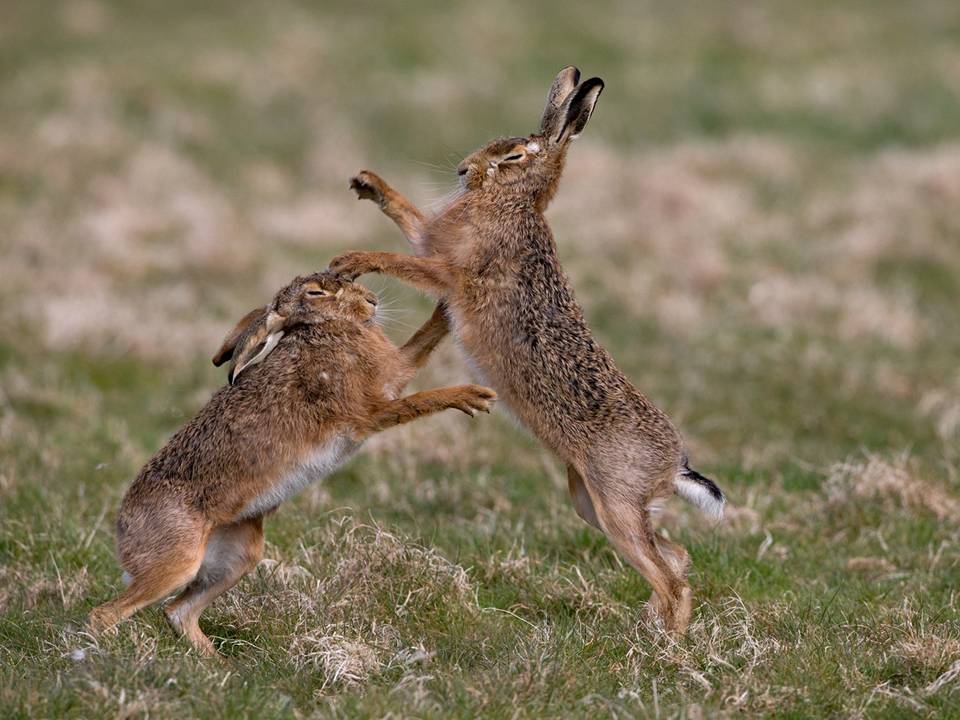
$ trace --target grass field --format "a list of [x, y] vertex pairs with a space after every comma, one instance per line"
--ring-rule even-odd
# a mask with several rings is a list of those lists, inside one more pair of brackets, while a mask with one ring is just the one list
[[[5, 3], [0, 31], [0, 638], [0, 717], [641, 717], [960, 717], [960, 5], [953, 0], [830, 2], [525, 3], [297, 3], [20, 1]], [[717, 528], [674, 501], [662, 525], [693, 554], [694, 619], [688, 637], [674, 642], [645, 618], [648, 587], [570, 507], [561, 466], [502, 415], [471, 420], [447, 414], [377, 436], [352, 464], [282, 508], [267, 523], [267, 560], [204, 617], [227, 661], [205, 663], [174, 638], [155, 607], [98, 640], [81, 631], [87, 612], [121, 587], [113, 546], [113, 514], [136, 471], [225, 379], [208, 361], [229, 325], [297, 273], [319, 267], [346, 248], [404, 248], [390, 224], [346, 189], [350, 174], [372, 167], [427, 207], [452, 185], [458, 158], [493, 136], [534, 130], [551, 77], [568, 62], [606, 79], [606, 88], [549, 214], [566, 267], [593, 327], [625, 371], [682, 428], [697, 466], [729, 493], [728, 517]], [[365, 278], [393, 304], [390, 335], [402, 339], [429, 313], [429, 303], [388, 280]], [[422, 388], [469, 377], [449, 341], [415, 385]]]

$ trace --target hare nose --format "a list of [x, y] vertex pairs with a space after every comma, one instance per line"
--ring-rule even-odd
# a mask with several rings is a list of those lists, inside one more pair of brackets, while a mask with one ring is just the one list
[[458, 176], [464, 176], [468, 171], [468, 167], [463, 165], [460, 165], [457, 170]]

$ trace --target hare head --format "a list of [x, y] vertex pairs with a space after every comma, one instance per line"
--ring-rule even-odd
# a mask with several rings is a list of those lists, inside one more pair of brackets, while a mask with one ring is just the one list
[[295, 326], [317, 324], [333, 319], [344, 320], [360, 324], [369, 324], [375, 319], [378, 300], [376, 295], [362, 286], [328, 272], [321, 272], [296, 278], [276, 294], [272, 302], [245, 315], [227, 336], [213, 360], [215, 367], [231, 360], [228, 380], [232, 384], [243, 370], [263, 360], [276, 346], [285, 333]]
[[580, 135], [589, 120], [604, 85], [600, 78], [592, 78], [579, 83], [580, 71], [570, 65], [559, 72], [551, 87], [538, 131], [526, 137], [515, 137], [495, 139], [467, 156], [457, 168], [461, 183], [466, 192], [480, 192], [498, 195], [508, 194], [533, 198], [539, 210], [545, 208], [555, 193], [563, 167], [569, 143]]

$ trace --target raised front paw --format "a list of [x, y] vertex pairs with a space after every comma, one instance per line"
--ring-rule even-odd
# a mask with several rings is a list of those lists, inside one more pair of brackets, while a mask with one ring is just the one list
[[375, 202], [382, 207], [385, 201], [387, 185], [378, 175], [370, 171], [363, 170], [350, 179], [350, 188], [355, 191], [359, 199], [367, 199]]
[[478, 411], [489, 413], [497, 396], [495, 391], [487, 387], [476, 385], [467, 385], [457, 388], [457, 395], [451, 404], [451, 407], [458, 409], [472, 417]]
[[328, 269], [332, 272], [351, 281], [357, 277], [366, 273], [374, 271], [376, 268], [372, 262], [371, 253], [359, 251], [350, 251], [337, 256], [329, 264]]

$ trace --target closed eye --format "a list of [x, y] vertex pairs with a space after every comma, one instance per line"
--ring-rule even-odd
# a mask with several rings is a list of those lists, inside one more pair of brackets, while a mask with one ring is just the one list
[[523, 158], [523, 154], [513, 154], [503, 158], [502, 162], [510, 162], [519, 160]]
[[320, 289], [311, 289], [306, 291], [306, 295], [312, 297], [317, 297], [329, 295], [328, 291]]

